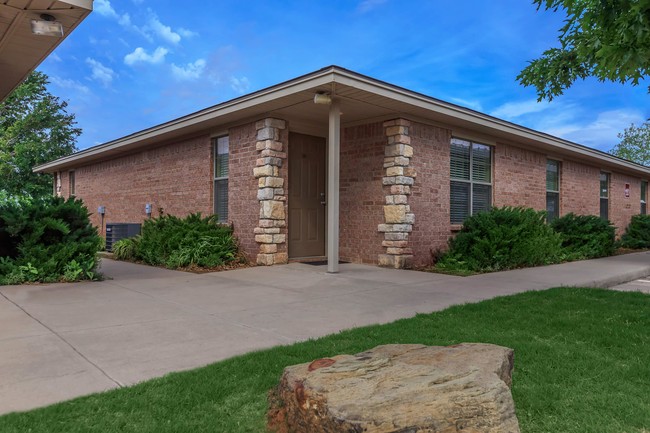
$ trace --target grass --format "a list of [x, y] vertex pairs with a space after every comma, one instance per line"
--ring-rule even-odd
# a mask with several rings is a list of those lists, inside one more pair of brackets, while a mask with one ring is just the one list
[[385, 325], [359, 328], [315, 340], [248, 354], [187, 372], [175, 373], [131, 387], [84, 397], [28, 412], [0, 416], [0, 432], [265, 432], [266, 392], [277, 383], [283, 367], [341, 353], [357, 353], [381, 344], [396, 343], [419, 343], [433, 345], [446, 345], [464, 342], [487, 342], [515, 348], [515, 368], [512, 389], [522, 433], [549, 432], [640, 433], [650, 431], [650, 295], [590, 289], [557, 288], [542, 292], [532, 292], [454, 307], [437, 313], [422, 315]]

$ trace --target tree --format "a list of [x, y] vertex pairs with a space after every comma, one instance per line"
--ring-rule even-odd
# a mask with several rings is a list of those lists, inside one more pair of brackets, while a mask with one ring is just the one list
[[34, 198], [52, 195], [52, 179], [51, 175], [32, 173], [32, 167], [70, 154], [76, 150], [76, 140], [82, 130], [76, 127], [75, 116], [66, 112], [67, 103], [49, 93], [46, 86], [49, 82], [47, 76], [40, 72], [34, 72], [0, 104], [0, 192], [10, 196], [28, 196]]
[[618, 138], [621, 139], [620, 143], [613, 148], [610, 153], [620, 157], [646, 166], [650, 166], [650, 121], [647, 121], [638, 127], [633, 124], [622, 133], [618, 133]]
[[577, 80], [592, 76], [602, 81], [637, 84], [650, 73], [650, 0], [533, 0], [539, 9], [553, 10], [564, 9], [567, 15], [566, 23], [560, 30], [559, 40], [561, 47], [546, 50], [540, 58], [532, 61], [516, 78], [524, 86], [536, 86], [539, 101], [546, 99], [550, 100], [560, 95]]

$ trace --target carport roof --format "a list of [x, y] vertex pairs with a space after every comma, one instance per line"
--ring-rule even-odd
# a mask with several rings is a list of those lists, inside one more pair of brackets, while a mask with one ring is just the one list
[[[93, 0], [0, 0], [0, 101], [4, 100], [11, 92], [19, 84], [85, 19], [92, 10]], [[63, 25], [64, 37], [41, 36], [33, 34], [31, 30], [31, 20], [40, 20], [40, 15], [45, 13], [51, 15]]]
[[328, 106], [313, 104], [314, 93], [327, 92], [340, 100], [343, 126], [400, 117], [418, 120], [451, 128], [455, 134], [475, 134], [499, 141], [512, 143], [555, 156], [576, 158], [606, 170], [613, 169], [643, 177], [650, 177], [650, 168], [599, 151], [466, 108], [437, 99], [354, 72], [338, 66], [330, 66], [288, 81], [205, 109], [101, 145], [96, 146], [36, 167], [35, 172], [51, 172], [78, 167], [97, 161], [109, 159], [153, 145], [160, 145], [188, 135], [210, 132], [217, 133], [234, 124], [256, 120], [261, 116], [279, 117], [287, 119], [293, 124], [327, 127]]

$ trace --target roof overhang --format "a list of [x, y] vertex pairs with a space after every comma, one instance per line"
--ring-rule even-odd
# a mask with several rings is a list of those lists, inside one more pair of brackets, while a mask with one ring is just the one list
[[[4, 100], [11, 92], [17, 86], [81, 23], [92, 10], [93, 0], [0, 0], [0, 101]], [[31, 28], [31, 20], [40, 20], [41, 14], [49, 14], [62, 24], [64, 36], [60, 37], [37, 35], [33, 34]]]
[[327, 130], [328, 106], [313, 104], [314, 94], [320, 92], [330, 93], [340, 100], [343, 126], [384, 119], [403, 117], [449, 128], [457, 134], [464, 131], [499, 142], [510, 143], [558, 157], [577, 158], [605, 170], [609, 169], [650, 178], [650, 168], [615, 157], [609, 154], [462, 107], [393, 85], [335, 66], [331, 66], [254, 93], [229, 101], [107, 143], [99, 145], [36, 167], [35, 172], [52, 172], [82, 166], [95, 161], [109, 159], [151, 146], [164, 144], [179, 138], [214, 131], [223, 131], [226, 127], [264, 116], [273, 116], [288, 119], [291, 125], [319, 125]]

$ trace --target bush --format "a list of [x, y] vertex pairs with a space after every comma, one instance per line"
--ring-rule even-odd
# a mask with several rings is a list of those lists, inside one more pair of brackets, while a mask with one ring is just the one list
[[132, 238], [128, 238], [122, 239], [116, 242], [112, 247], [112, 252], [115, 259], [120, 260], [125, 260], [130, 261], [135, 260], [138, 245], [140, 237], [139, 235]]
[[622, 237], [620, 241], [620, 247], [638, 249], [646, 248], [650, 248], [650, 215], [636, 215], [632, 217], [631, 221]]
[[26, 282], [35, 282], [76, 281], [82, 279], [94, 279], [97, 262], [96, 254], [100, 247], [101, 241], [96, 229], [90, 224], [88, 211], [80, 200], [51, 197], [33, 202], [6, 201], [0, 204], [0, 284], [18, 284]]
[[562, 217], [555, 219], [551, 224], [552, 228], [562, 236], [562, 246], [568, 259], [575, 260], [586, 259], [609, 256], [615, 253], [615, 229], [610, 222], [593, 215], [577, 215], [570, 213]]
[[235, 261], [238, 256], [238, 245], [232, 233], [232, 228], [218, 223], [215, 215], [204, 218], [199, 214], [192, 214], [183, 219], [174, 216], [168, 215], [145, 221], [141, 235], [134, 238], [118, 241], [113, 248], [113, 253], [117, 259], [130, 260], [140, 260], [148, 264], [163, 266], [173, 269], [194, 266], [210, 268], [226, 264]]
[[440, 270], [464, 272], [468, 271], [479, 272], [493, 271], [548, 264], [558, 262], [562, 258], [561, 239], [545, 222], [546, 212], [523, 208], [504, 207], [492, 209], [488, 212], [481, 212], [472, 216], [465, 221], [460, 232], [449, 241], [449, 249], [435, 266]]

